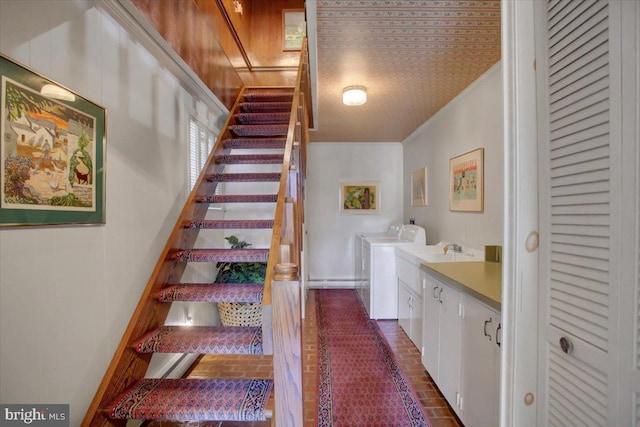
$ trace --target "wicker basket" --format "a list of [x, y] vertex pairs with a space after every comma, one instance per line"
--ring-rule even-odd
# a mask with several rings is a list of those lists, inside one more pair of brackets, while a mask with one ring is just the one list
[[217, 304], [220, 317], [223, 326], [262, 326], [262, 303], [225, 303], [221, 302]]

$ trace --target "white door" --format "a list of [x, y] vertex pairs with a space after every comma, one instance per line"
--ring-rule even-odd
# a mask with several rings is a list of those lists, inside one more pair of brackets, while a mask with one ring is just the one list
[[398, 279], [398, 284], [399, 288], [398, 295], [398, 323], [403, 329], [410, 338], [411, 336], [411, 320], [412, 300], [412, 296], [408, 289], [406, 284]]
[[[637, 29], [637, 2], [552, 0], [537, 3], [536, 33], [539, 106], [539, 178], [540, 264], [538, 426], [609, 426], [638, 425], [638, 410], [630, 389], [622, 389], [623, 377], [635, 376], [634, 392], [638, 392], [637, 369], [620, 364], [638, 347], [630, 335], [619, 334], [633, 324], [634, 302], [638, 296], [637, 215], [638, 186], [637, 179], [637, 108], [635, 103], [624, 101], [626, 91], [630, 90], [637, 100], [637, 45], [637, 34], [631, 31], [629, 40], [623, 42], [622, 31], [626, 22]], [[627, 86], [623, 87], [625, 51], [628, 41], [631, 45], [631, 67], [635, 67]], [[624, 247], [635, 249], [635, 258], [624, 252]], [[635, 160], [624, 159], [625, 152], [635, 155]], [[633, 282], [622, 282], [624, 277], [635, 278]], [[631, 300], [620, 298], [624, 293], [632, 296]], [[623, 133], [630, 128], [628, 139]], [[625, 215], [635, 209], [636, 215]]]
[[460, 387], [460, 358], [461, 336], [461, 321], [460, 312], [461, 294], [452, 288], [441, 284], [439, 294], [440, 309], [439, 338], [440, 350], [438, 372], [438, 385], [442, 393], [460, 417], [460, 413], [458, 404]]
[[497, 329], [500, 321], [500, 315], [472, 298], [464, 296], [464, 316], [462, 328], [462, 340], [461, 363], [462, 379], [461, 383], [462, 399], [461, 405], [462, 413], [461, 419], [467, 427], [498, 427], [499, 401], [499, 351], [496, 342]]
[[438, 300], [440, 288], [440, 284], [428, 275], [426, 275], [426, 285], [424, 293], [423, 310], [422, 352], [422, 363], [435, 382], [438, 383], [439, 379], [438, 375], [439, 355], [440, 348], [439, 343], [440, 317], [440, 304]]

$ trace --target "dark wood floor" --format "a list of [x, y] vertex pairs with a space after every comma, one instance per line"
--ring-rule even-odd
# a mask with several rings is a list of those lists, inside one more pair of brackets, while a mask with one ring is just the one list
[[[410, 379], [431, 422], [433, 427], [461, 427], [462, 425], [457, 419], [425, 370], [418, 350], [395, 320], [379, 321], [380, 327], [391, 346], [403, 370]], [[304, 325], [303, 346], [304, 370], [303, 374], [304, 390], [304, 427], [312, 427], [316, 425], [317, 362], [317, 349], [316, 308], [315, 304], [316, 290], [311, 290], [308, 297]], [[270, 356], [255, 356], [241, 364], [233, 357], [221, 355], [206, 355], [192, 368], [188, 375], [191, 378], [238, 377], [272, 378], [272, 365]], [[269, 427], [271, 422], [239, 423], [215, 423], [207, 422], [183, 423], [155, 422], [146, 425], [157, 427], [189, 426], [196, 427]]]

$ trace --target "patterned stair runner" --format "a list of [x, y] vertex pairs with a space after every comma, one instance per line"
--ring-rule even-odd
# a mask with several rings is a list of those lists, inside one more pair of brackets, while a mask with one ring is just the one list
[[223, 140], [223, 147], [230, 149], [284, 149], [286, 142], [286, 138], [235, 138], [233, 139], [227, 139]]
[[247, 155], [221, 155], [215, 156], [216, 163], [221, 164], [281, 164], [283, 161], [283, 154], [249, 154]]
[[186, 228], [201, 229], [266, 229], [273, 228], [274, 220], [201, 220], [197, 221], [185, 221], [184, 226]]
[[252, 195], [211, 195], [199, 196], [196, 198], [196, 202], [201, 203], [275, 203], [277, 200], [277, 194], [254, 194]]
[[280, 173], [219, 173], [215, 174], [207, 174], [206, 179], [209, 181], [214, 182], [272, 182], [280, 180]]
[[245, 102], [240, 104], [241, 111], [246, 112], [263, 112], [267, 111], [272, 112], [290, 112], [292, 107], [292, 102]]
[[158, 293], [157, 299], [162, 302], [182, 301], [201, 302], [233, 302], [256, 303], [262, 301], [263, 289], [263, 284], [259, 283], [181, 283], [169, 285]]
[[133, 344], [134, 349], [139, 353], [186, 353], [209, 354], [262, 354], [262, 332], [260, 327], [241, 327], [232, 326], [228, 327], [220, 326], [216, 327], [210, 326], [164, 326], [151, 331]]
[[[273, 388], [273, 380], [261, 379], [159, 379], [143, 378], [134, 383], [102, 411], [113, 419], [165, 420], [174, 421], [261, 421], [273, 415], [265, 407]], [[163, 326], [147, 332], [132, 343], [132, 348], [138, 353], [178, 353], [244, 355], [263, 355], [262, 337], [263, 333], [261, 326]], [[293, 96], [292, 91], [272, 93], [260, 91], [245, 93], [234, 113], [232, 124], [228, 126], [227, 138], [221, 142], [225, 150], [281, 149], [285, 147]], [[217, 303], [262, 303], [263, 283], [167, 283], [155, 296], [159, 303], [171, 303], [175, 301]], [[268, 262], [269, 249], [244, 248], [240, 249], [188, 249], [172, 251], [168, 256], [168, 261], [187, 262]], [[274, 219], [186, 220], [182, 224], [185, 229], [201, 230], [210, 229], [269, 229], [274, 227]], [[244, 164], [249, 165], [274, 165], [283, 163], [283, 154], [266, 153], [262, 154], [230, 154], [223, 152], [213, 158], [218, 165]], [[208, 194], [195, 197], [195, 203], [276, 203], [278, 194]], [[281, 177], [280, 173], [255, 173], [216, 173], [206, 175], [209, 182], [279, 182]]]
[[169, 255], [169, 259], [181, 262], [268, 262], [269, 249], [192, 249], [190, 250], [184, 250], [176, 251]]
[[256, 92], [249, 92], [244, 94], [243, 97], [245, 102], [291, 102], [293, 98], [293, 91], [285, 93], [278, 93]]
[[237, 137], [248, 136], [274, 137], [281, 136], [287, 135], [289, 124], [272, 124], [250, 125], [243, 125], [239, 124], [229, 126], [229, 130]]
[[290, 112], [255, 112], [250, 113], [240, 113], [233, 115], [236, 122], [240, 124], [288, 124], [290, 116]]
[[156, 379], [145, 378], [138, 381], [119, 396], [110, 407], [106, 408], [111, 418], [118, 419], [164, 420], [183, 421], [188, 420], [199, 421], [261, 421], [266, 419], [265, 406], [273, 387], [273, 380], [255, 379]]

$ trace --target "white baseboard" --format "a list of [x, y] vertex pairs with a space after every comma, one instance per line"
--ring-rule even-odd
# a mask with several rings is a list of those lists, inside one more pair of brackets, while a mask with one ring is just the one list
[[310, 289], [319, 289], [342, 288], [357, 288], [357, 281], [354, 279], [311, 279], [307, 282]]

